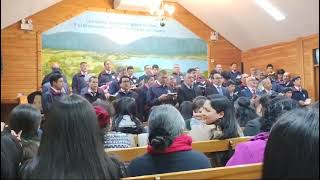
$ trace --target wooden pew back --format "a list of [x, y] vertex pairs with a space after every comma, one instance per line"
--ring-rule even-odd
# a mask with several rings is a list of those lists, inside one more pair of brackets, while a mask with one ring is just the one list
[[[215, 140], [201, 141], [197, 141], [192, 143], [192, 149], [203, 153], [214, 152], [227, 151], [231, 145], [234, 150], [235, 145], [242, 142], [246, 142], [253, 137], [238, 137], [240, 138], [235, 138], [223, 140]], [[126, 162], [128, 162], [134, 159], [139, 156], [141, 156], [147, 152], [146, 150], [146, 146], [142, 146], [144, 147], [138, 147], [122, 149], [106, 149], [105, 151], [109, 153], [117, 155], [121, 161]]]
[[242, 165], [225, 167], [213, 168], [203, 169], [187, 171], [183, 171], [177, 172], [151, 175], [132, 177], [124, 178], [121, 180], [146, 180], [179, 179], [241, 179], [254, 180], [261, 179], [262, 175], [262, 163], [258, 163], [254, 164]]

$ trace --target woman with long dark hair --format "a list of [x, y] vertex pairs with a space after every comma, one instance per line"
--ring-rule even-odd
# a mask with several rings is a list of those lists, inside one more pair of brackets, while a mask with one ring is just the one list
[[90, 103], [82, 97], [74, 95], [64, 97], [59, 101], [55, 102], [49, 112], [47, 122], [45, 126], [45, 130], [43, 134], [37, 156], [22, 166], [21, 176], [26, 179], [119, 179], [121, 174], [119, 164], [116, 160], [111, 158], [105, 153], [96, 115], [94, 110]]
[[254, 119], [258, 117], [255, 110], [251, 105], [250, 99], [245, 97], [240, 97], [235, 101], [234, 105], [236, 114], [236, 118], [240, 126], [241, 127], [245, 127], [246, 123], [249, 121]]
[[319, 179], [319, 109], [312, 108], [308, 109], [302, 109], [291, 111], [281, 116], [272, 128], [265, 150], [263, 165], [263, 179]]

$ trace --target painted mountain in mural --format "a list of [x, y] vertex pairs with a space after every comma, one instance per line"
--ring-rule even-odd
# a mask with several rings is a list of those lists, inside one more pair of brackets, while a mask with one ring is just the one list
[[74, 50], [93, 51], [100, 52], [106, 52], [131, 53], [148, 54], [171, 55], [186, 55], [190, 54], [194, 55], [199, 54], [206, 54], [207, 50], [206, 43], [200, 39], [184, 38], [154, 37], [150, 37], [142, 38], [127, 45], [120, 45], [105, 37], [100, 35], [87, 33], [69, 32], [60, 32], [46, 35], [45, 33], [42, 37], [42, 42], [43, 48], [59, 49]]

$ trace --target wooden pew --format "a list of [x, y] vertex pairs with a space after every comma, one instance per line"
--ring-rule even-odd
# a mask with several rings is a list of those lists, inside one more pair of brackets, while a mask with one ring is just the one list
[[[238, 137], [240, 138], [235, 138], [223, 140], [217, 140], [199, 141], [193, 142], [192, 145], [193, 150], [205, 153], [211, 152], [215, 152], [226, 151], [229, 149], [229, 145], [231, 144], [233, 149], [234, 149], [235, 145], [242, 142], [246, 142], [253, 137]], [[146, 146], [142, 146], [144, 147], [138, 147], [122, 149], [106, 149], [105, 152], [117, 155], [120, 160], [124, 162], [128, 162], [134, 159], [139, 156], [141, 156], [147, 152]]]
[[187, 171], [183, 171], [171, 173], [158, 174], [152, 175], [140, 176], [134, 177], [122, 178], [122, 180], [152, 180], [173, 179], [241, 179], [254, 180], [261, 179], [262, 175], [262, 163], [256, 163], [254, 164], [242, 165], [225, 167], [213, 168], [195, 170]]

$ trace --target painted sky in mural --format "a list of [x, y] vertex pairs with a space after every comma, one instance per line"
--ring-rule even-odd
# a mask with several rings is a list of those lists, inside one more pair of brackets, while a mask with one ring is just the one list
[[157, 64], [164, 69], [172, 69], [173, 64], [177, 63], [181, 65], [183, 72], [192, 67], [199, 67], [203, 71], [207, 71], [207, 58], [206, 60], [207, 47], [206, 43], [200, 39], [194, 34], [179, 23], [173, 19], [167, 19], [165, 27], [161, 27], [159, 18], [151, 16], [141, 16], [109, 13], [103, 12], [85, 12], [80, 15], [69, 20], [43, 33], [42, 37], [43, 53], [45, 74], [48, 70], [50, 62], [57, 61], [65, 66], [69, 69], [64, 69], [67, 75], [72, 70], [74, 74], [78, 69], [78, 62], [87, 61], [90, 65], [90, 70], [94, 72], [102, 70], [102, 65], [104, 60], [109, 59], [113, 62], [114, 66], [125, 65], [133, 65], [138, 75], [142, 74], [144, 64]]

